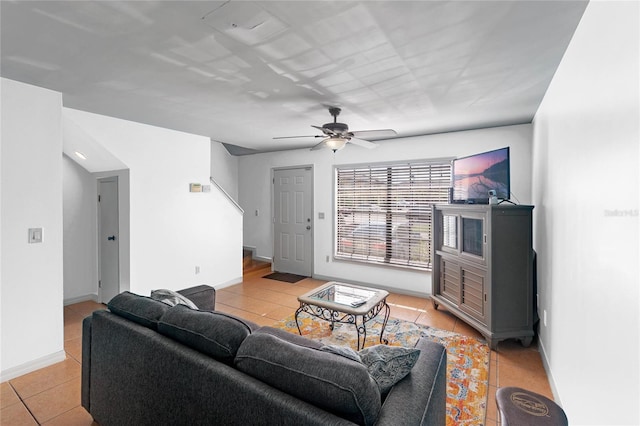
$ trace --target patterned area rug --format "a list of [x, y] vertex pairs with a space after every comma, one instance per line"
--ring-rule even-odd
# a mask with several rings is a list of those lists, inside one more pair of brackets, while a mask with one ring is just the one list
[[[382, 338], [389, 339], [389, 345], [413, 347], [419, 338], [424, 337], [442, 344], [447, 348], [447, 425], [481, 425], [485, 424], [489, 375], [489, 357], [490, 351], [488, 345], [482, 341], [456, 333], [419, 325], [406, 321], [390, 318]], [[336, 324], [332, 332], [328, 322], [314, 318], [302, 312], [299, 316], [300, 328], [303, 335], [327, 344], [351, 346], [355, 350], [357, 346], [357, 335], [353, 324]], [[367, 337], [365, 347], [378, 344], [382, 322], [382, 318], [377, 317], [367, 323]], [[299, 334], [293, 314], [284, 320], [277, 322], [274, 327], [283, 329], [295, 334]]]

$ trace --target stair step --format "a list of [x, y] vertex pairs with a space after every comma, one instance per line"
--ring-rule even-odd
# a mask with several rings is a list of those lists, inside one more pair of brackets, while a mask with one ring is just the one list
[[243, 270], [244, 273], [256, 271], [256, 270], [269, 269], [271, 268], [271, 263], [258, 261], [258, 262], [254, 261], [253, 263], [244, 267]]
[[262, 277], [271, 273], [271, 268], [269, 265], [269, 267], [248, 272], [244, 272], [243, 275], [243, 279], [248, 279]]
[[271, 272], [271, 263], [269, 262], [258, 260], [252, 258], [252, 252], [244, 250], [243, 253], [243, 276], [256, 276], [270, 272]]

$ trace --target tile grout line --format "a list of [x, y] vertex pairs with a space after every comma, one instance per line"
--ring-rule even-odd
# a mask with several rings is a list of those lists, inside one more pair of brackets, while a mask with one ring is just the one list
[[[20, 396], [15, 388], [14, 389], [14, 390], [20, 399], [23, 403], [26, 399], [29, 399], [37, 396], [42, 394], [43, 393], [51, 390], [68, 383], [76, 379], [81, 377], [81, 374], [79, 374], [61, 382], [54, 386], [40, 391], [31, 395], [24, 399]], [[78, 362], [77, 360], [70, 355], [65, 352], [66, 355], [73, 360], [73, 361]]]
[[[74, 406], [74, 407], [47, 420], [44, 423], [49, 422], [71, 411], [77, 407], [78, 406]], [[81, 367], [81, 362], [77, 361], [72, 355], [65, 351], [65, 354], [72, 359], [80, 364]], [[77, 377], [82, 377], [80, 376], [76, 376], [71, 379], [60, 384], [58, 386], [65, 384], [73, 380]], [[42, 423], [38, 422], [38, 421], [32, 413], [32, 416], [38, 425], [42, 425]], [[77, 405], [81, 407], [81, 404]]]
[[19, 400], [22, 405], [37, 425], [41, 425], [41, 424], [36, 418], [25, 402], [22, 397], [15, 388], [11, 382], [12, 381], [8, 381], [9, 386], [11, 387], [14, 393], [15, 393]]

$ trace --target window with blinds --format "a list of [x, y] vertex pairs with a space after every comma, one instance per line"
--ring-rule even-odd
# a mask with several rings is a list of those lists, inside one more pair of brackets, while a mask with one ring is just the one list
[[448, 200], [448, 191], [451, 184], [451, 163], [444, 160], [440, 162], [423, 162], [382, 165], [369, 165], [342, 167], [337, 167], [335, 172], [336, 192], [336, 204], [335, 219], [336, 229], [335, 258], [381, 264], [394, 265], [431, 270], [431, 204], [446, 204]]

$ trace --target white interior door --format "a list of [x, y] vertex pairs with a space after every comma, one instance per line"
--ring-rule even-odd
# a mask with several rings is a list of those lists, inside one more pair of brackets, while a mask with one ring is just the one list
[[98, 218], [99, 228], [98, 232], [99, 244], [99, 287], [100, 301], [105, 304], [120, 292], [119, 265], [119, 256], [118, 183], [117, 177], [101, 179], [98, 182]]
[[312, 218], [312, 168], [285, 169], [274, 170], [274, 248], [273, 265], [275, 271], [291, 273], [311, 277], [312, 269], [313, 225]]

